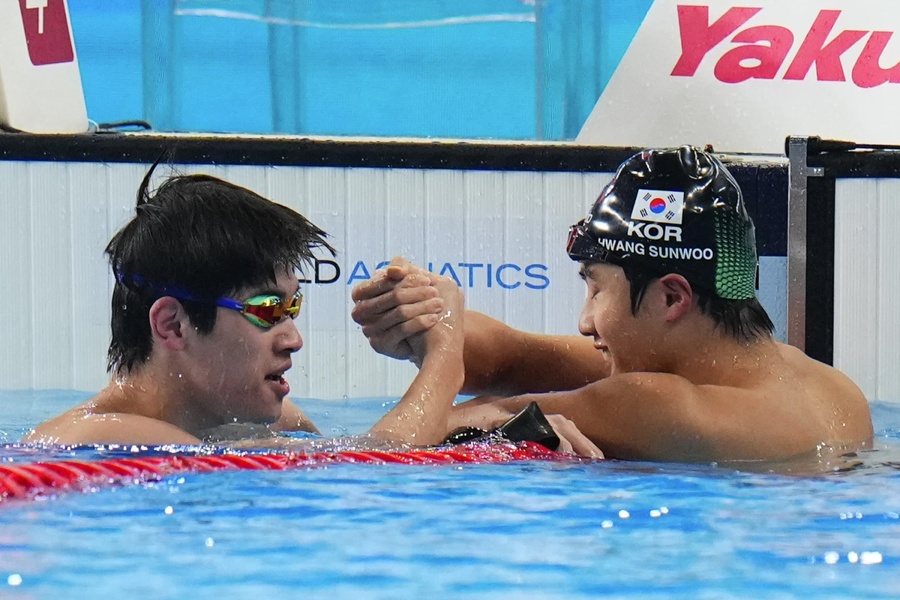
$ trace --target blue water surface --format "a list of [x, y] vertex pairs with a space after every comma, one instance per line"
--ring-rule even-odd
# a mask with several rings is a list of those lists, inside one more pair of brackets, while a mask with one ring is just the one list
[[[228, 472], [174, 476], [157, 483], [0, 504], [0, 596], [30, 598], [247, 598], [251, 597], [406, 598], [896, 598], [900, 568], [900, 407], [875, 401], [876, 448], [861, 455], [861, 465], [849, 471], [813, 476], [754, 473], [716, 466], [606, 461], [449, 466], [343, 465], [283, 472]], [[71, 392], [0, 392], [0, 428], [12, 443], [32, 424], [85, 397]], [[382, 399], [300, 402], [327, 434], [340, 435], [364, 432], [393, 401]], [[25, 450], [8, 445], [0, 456], [14, 463], [33, 459]]]

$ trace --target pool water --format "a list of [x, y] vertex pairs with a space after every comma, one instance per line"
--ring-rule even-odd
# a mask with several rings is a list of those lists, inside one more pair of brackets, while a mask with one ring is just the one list
[[[247, 598], [251, 597], [420, 598], [897, 598], [900, 571], [900, 406], [873, 402], [876, 442], [857, 468], [813, 477], [741, 471], [719, 466], [607, 461], [454, 466], [344, 465], [284, 472], [226, 472], [168, 477], [155, 484], [110, 489], [0, 505], [0, 598]], [[0, 392], [0, 460], [25, 463], [42, 453], [12, 444], [33, 424], [86, 397], [72, 392]], [[327, 435], [361, 433], [385, 411], [389, 399], [300, 402]], [[105, 456], [104, 452], [89, 448], [57, 451], [83, 458]]]

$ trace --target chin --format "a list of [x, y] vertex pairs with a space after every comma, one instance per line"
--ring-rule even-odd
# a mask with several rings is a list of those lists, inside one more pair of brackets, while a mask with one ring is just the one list
[[260, 415], [258, 417], [254, 422], [267, 425], [271, 425], [277, 422], [280, 418], [282, 414], [279, 406], [279, 409], [276, 414], [272, 414]]
[[254, 407], [255, 410], [249, 411], [251, 410], [246, 411], [239, 421], [264, 425], [270, 425], [278, 421], [282, 414], [281, 405], [280, 403], [272, 407], [272, 410], [262, 411], [259, 406]]

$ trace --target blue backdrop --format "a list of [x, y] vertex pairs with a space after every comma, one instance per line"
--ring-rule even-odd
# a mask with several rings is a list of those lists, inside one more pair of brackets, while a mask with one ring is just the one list
[[96, 123], [143, 118], [160, 130], [225, 132], [535, 139], [573, 139], [618, 63], [653, 0], [541, 0], [215, 0], [151, 0], [120, 2], [77, 0], [69, 3], [89, 115]]

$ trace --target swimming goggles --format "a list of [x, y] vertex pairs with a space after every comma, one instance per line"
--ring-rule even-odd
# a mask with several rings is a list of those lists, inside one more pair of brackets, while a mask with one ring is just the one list
[[286, 317], [294, 320], [299, 312], [304, 297], [299, 288], [291, 299], [282, 299], [279, 295], [267, 294], [254, 296], [242, 302], [234, 299], [224, 297], [214, 300], [203, 298], [180, 288], [169, 286], [157, 286], [145, 280], [142, 276], [134, 274], [127, 274], [116, 268], [116, 279], [128, 288], [130, 284], [140, 287], [146, 287], [161, 295], [170, 296], [181, 300], [215, 304], [216, 306], [238, 311], [249, 321], [258, 327], [266, 329], [275, 325]]
[[260, 328], [270, 328], [286, 317], [294, 320], [299, 312], [304, 297], [299, 289], [291, 299], [283, 299], [276, 295], [260, 295], [252, 297], [242, 302], [228, 298], [220, 298], [215, 301], [216, 306], [238, 311], [249, 321]]

